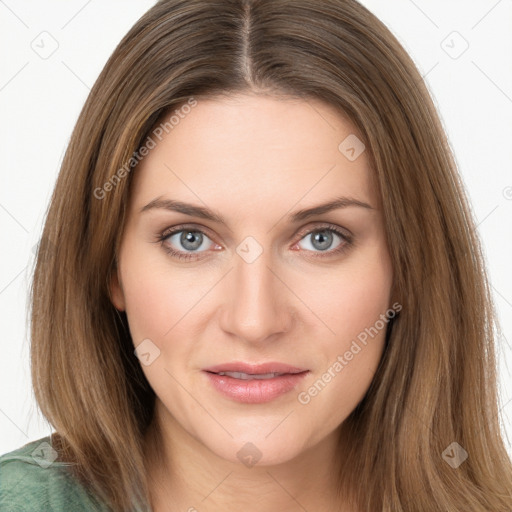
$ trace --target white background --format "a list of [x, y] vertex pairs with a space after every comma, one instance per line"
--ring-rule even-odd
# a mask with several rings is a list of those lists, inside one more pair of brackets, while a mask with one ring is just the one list
[[[78, 0], [58, 1], [0, 0], [0, 139], [2, 143], [0, 202], [0, 326], [0, 454], [49, 434], [52, 430], [38, 411], [30, 386], [27, 310], [28, 289], [34, 262], [33, 249], [40, 237], [44, 216], [69, 137], [89, 90], [115, 46], [134, 23], [155, 2], [148, 0]], [[502, 418], [508, 449], [512, 455], [512, 242], [512, 0], [362, 0], [364, 4], [391, 29], [413, 58], [427, 82], [439, 110], [470, 198], [485, 250], [495, 300], [503, 331], [498, 345]], [[55, 48], [50, 56], [37, 54]]]

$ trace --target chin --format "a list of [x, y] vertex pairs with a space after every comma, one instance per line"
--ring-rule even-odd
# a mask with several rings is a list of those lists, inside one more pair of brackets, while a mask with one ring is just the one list
[[291, 441], [289, 433], [283, 432], [280, 435], [273, 433], [265, 439], [266, 434], [257, 433], [253, 436], [250, 435], [250, 430], [247, 430], [244, 435], [236, 436], [227, 443], [219, 444], [213, 443], [210, 437], [205, 446], [219, 457], [227, 461], [238, 465], [242, 468], [246, 468], [251, 469], [255, 467], [272, 466], [286, 463], [294, 459], [300, 455], [304, 449], [304, 442], [295, 441]]

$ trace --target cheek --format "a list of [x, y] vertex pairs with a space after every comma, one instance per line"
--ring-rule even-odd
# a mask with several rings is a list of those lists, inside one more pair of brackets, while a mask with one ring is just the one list
[[[352, 259], [344, 265], [317, 280], [314, 287], [311, 282], [303, 291], [309, 290], [306, 297], [312, 309], [323, 323], [319, 321], [325, 336], [325, 346], [336, 346], [336, 350], [341, 350], [360, 335], [364, 339], [364, 333], [373, 326], [386, 312], [390, 306], [390, 295], [392, 283], [392, 272], [389, 260], [379, 247], [375, 249]], [[381, 322], [378, 323], [378, 331], [382, 330]]]
[[163, 257], [157, 258], [139, 255], [135, 249], [131, 251], [127, 250], [124, 260], [123, 285], [128, 323], [134, 345], [142, 355], [149, 352], [150, 356], [146, 360], [140, 356], [141, 368], [151, 386], [159, 397], [164, 397], [176, 404], [186, 405], [172, 377], [176, 373], [172, 363], [182, 364], [190, 360], [191, 340], [193, 338], [194, 306], [207, 291], [204, 280], [202, 284], [197, 277], [190, 274], [191, 279], [180, 279], [176, 272], [172, 272]]
[[134, 344], [137, 345], [143, 339], [149, 338], [159, 346], [167, 339], [180, 329], [181, 325], [190, 322], [190, 315], [194, 315], [194, 307], [208, 290], [208, 286], [204, 279], [196, 273], [188, 272], [184, 278], [183, 271], [173, 271], [164, 255], [152, 250], [149, 255], [147, 251], [139, 250], [134, 243], [132, 251], [127, 246], [121, 268], [127, 315]]
[[322, 363], [310, 381], [303, 403], [310, 399], [316, 402], [315, 407], [331, 411], [333, 406], [338, 412], [333, 417], [333, 421], [340, 421], [349, 414], [362, 398], [370, 385], [383, 353], [387, 328], [389, 324], [390, 294], [392, 282], [392, 273], [389, 261], [384, 254], [376, 250], [368, 253], [366, 258], [361, 257], [342, 268], [323, 281], [323, 287], [309, 288], [318, 292], [308, 295], [311, 307], [322, 321], [318, 321], [318, 331], [325, 334], [315, 336], [318, 353], [323, 355]]
[[134, 344], [137, 345], [141, 339], [150, 338], [158, 344], [158, 340], [172, 327], [171, 319], [166, 312], [177, 306], [174, 294], [168, 292], [168, 288], [166, 280], [146, 271], [141, 271], [131, 279], [125, 280], [126, 311]]

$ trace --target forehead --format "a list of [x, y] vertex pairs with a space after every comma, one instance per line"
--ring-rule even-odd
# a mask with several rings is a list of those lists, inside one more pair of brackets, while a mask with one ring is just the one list
[[[140, 162], [133, 172], [133, 207], [142, 207], [156, 197], [167, 194], [186, 200], [199, 200], [227, 208], [232, 205], [242, 212], [244, 205], [259, 208], [279, 205], [283, 208], [301, 201], [305, 204], [339, 195], [351, 196], [367, 202], [377, 201], [366, 156], [359, 132], [347, 117], [329, 105], [318, 100], [293, 99], [246, 94], [197, 100], [195, 106], [184, 109], [178, 108], [161, 120], [158, 136], [150, 134], [156, 144]], [[355, 146], [356, 158], [346, 149]]]

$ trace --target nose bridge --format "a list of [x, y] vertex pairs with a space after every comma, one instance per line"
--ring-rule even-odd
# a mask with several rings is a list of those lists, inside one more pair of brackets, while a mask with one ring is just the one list
[[272, 251], [258, 242], [252, 237], [247, 237], [237, 248], [233, 260], [234, 267], [228, 280], [227, 291], [228, 296], [224, 303], [223, 317], [223, 329], [248, 341], [260, 341], [276, 333], [287, 330], [289, 320], [284, 302], [286, 299], [283, 294], [283, 285], [273, 272]]

